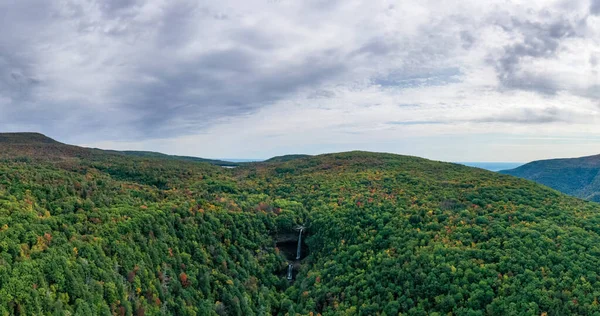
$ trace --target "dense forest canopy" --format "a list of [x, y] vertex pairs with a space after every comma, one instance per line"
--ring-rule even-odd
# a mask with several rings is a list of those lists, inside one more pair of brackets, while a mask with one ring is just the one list
[[596, 202], [600, 202], [600, 155], [577, 158], [555, 159], [535, 161], [514, 169], [501, 171], [501, 173], [507, 174], [531, 180], [550, 187], [567, 194]]
[[[399, 155], [358, 152], [331, 154], [284, 161], [246, 164], [231, 170], [208, 163], [121, 154], [33, 140], [5, 141], [0, 137], [0, 312], [5, 315], [361, 315], [473, 315], [501, 314], [559, 315], [600, 313], [600, 205], [567, 196], [532, 182], [479, 169]], [[298, 263], [292, 283], [285, 278], [289, 260], [279, 242], [297, 235], [296, 226], [306, 226], [305, 240], [309, 253]]]
[[289, 154], [291, 155], [286, 155], [273, 157], [265, 161], [268, 162], [285, 162], [294, 160], [299, 159], [312, 157], [310, 155], [300, 154]]

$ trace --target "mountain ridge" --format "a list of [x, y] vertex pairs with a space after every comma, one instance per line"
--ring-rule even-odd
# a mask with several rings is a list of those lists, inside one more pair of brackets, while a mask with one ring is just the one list
[[500, 173], [519, 177], [537, 182], [567, 194], [591, 201], [600, 202], [600, 155], [593, 155], [574, 158], [561, 158], [540, 160], [531, 162], [514, 169], [504, 170], [500, 171]]
[[35, 132], [13, 132], [9, 133], [0, 133], [0, 157], [19, 156], [36, 159], [38, 158], [68, 159], [94, 156], [119, 155], [132, 156], [141, 158], [158, 159], [167, 159], [190, 162], [203, 162], [221, 166], [239, 166], [241, 163], [230, 162], [221, 160], [196, 157], [172, 155], [157, 152], [147, 151], [131, 151], [127, 150], [123, 151], [99, 149], [66, 144], [55, 140], [43, 134]]
[[53, 144], [60, 144], [59, 142], [43, 134], [35, 132], [11, 132], [7, 133], [0, 133], [0, 144], [30, 144], [34, 143]]
[[306, 158], [311, 157], [311, 155], [303, 154], [289, 154], [285, 155], [282, 155], [273, 157], [266, 160], [264, 161], [267, 162], [284, 162], [292, 160]]

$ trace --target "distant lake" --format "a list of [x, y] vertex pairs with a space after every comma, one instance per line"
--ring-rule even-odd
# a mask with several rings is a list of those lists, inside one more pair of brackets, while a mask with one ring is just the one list
[[492, 171], [496, 172], [502, 170], [513, 169], [523, 165], [525, 163], [505, 162], [458, 162], [456, 163], [461, 164], [466, 166], [475, 167]]

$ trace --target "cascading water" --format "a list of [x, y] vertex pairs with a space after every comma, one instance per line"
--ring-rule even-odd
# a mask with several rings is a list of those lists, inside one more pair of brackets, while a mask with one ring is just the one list
[[301, 241], [303, 229], [304, 228], [300, 228], [299, 236], [298, 238], [297, 253], [296, 260], [299, 260], [301, 257]]
[[288, 280], [292, 280], [293, 278], [293, 264], [288, 264], [288, 269], [287, 278]]
[[[296, 243], [294, 240], [294, 236], [292, 232], [283, 236], [276, 243], [276, 247], [278, 247], [288, 261], [287, 263], [288, 267], [284, 270], [279, 272], [279, 277], [285, 277], [288, 281], [293, 282], [295, 278], [294, 271], [298, 272], [301, 265], [302, 255], [306, 256], [309, 252], [308, 247], [303, 243], [302, 236], [306, 227], [299, 226], [295, 229], [299, 232]], [[296, 245], [296, 253], [294, 257], [294, 245]], [[302, 247], [306, 247], [303, 250]]]

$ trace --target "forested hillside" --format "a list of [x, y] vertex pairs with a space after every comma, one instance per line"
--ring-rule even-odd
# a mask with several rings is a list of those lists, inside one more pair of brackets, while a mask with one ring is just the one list
[[[323, 155], [281, 162], [255, 163], [228, 169], [206, 163], [147, 157], [137, 157], [52, 143], [27, 140], [0, 142], [0, 259], [0, 313], [8, 315], [318, 315], [476, 315], [499, 314], [560, 315], [600, 313], [600, 205], [570, 197], [529, 181], [473, 168], [398, 155], [357, 152]], [[291, 283], [286, 278], [289, 256], [286, 244], [298, 225], [306, 226], [305, 241], [308, 250], [296, 266]]]
[[535, 181], [567, 194], [593, 201], [600, 202], [600, 155], [586, 157], [565, 159], [556, 159], [535, 161], [514, 169], [510, 170], [501, 171], [501, 173], [507, 174]]
[[169, 155], [164, 154], [155, 152], [141, 151], [120, 151], [120, 153], [131, 156], [135, 156], [145, 158], [153, 158], [168, 159], [184, 161], [199, 162], [205, 162], [210, 163], [215, 165], [233, 167], [240, 165], [240, 163], [231, 162], [227, 161], [210, 159], [201, 158], [185, 156]]
[[312, 157], [310, 155], [300, 154], [289, 154], [291, 155], [286, 155], [273, 157], [265, 161], [268, 162], [285, 162], [294, 160], [299, 159]]

